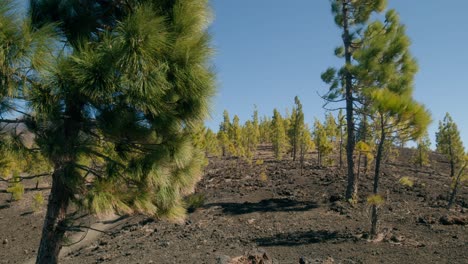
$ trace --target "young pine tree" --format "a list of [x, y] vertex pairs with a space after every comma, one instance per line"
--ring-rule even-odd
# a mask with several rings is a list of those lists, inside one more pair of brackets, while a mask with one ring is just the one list
[[417, 145], [416, 154], [414, 160], [415, 164], [416, 164], [420, 167], [424, 166], [429, 164], [429, 155], [431, 142], [430, 141], [427, 131], [424, 135], [417, 140]]
[[219, 142], [222, 150], [222, 156], [225, 157], [228, 153], [232, 155], [232, 144], [229, 138], [229, 131], [231, 126], [229, 114], [226, 109], [225, 111], [224, 109], [223, 116], [223, 121], [220, 125], [220, 127], [217, 136]]
[[309, 151], [315, 147], [310, 130], [306, 124], [305, 123], [299, 134], [299, 155], [301, 167], [301, 177], [302, 175], [303, 169], [306, 156]]
[[272, 127], [271, 120], [268, 116], [264, 116], [264, 117], [260, 119], [259, 128], [259, 142], [262, 143], [272, 143]]
[[42, 152], [53, 165], [52, 186], [36, 263], [56, 263], [63, 242], [64, 234], [68, 228], [67, 209], [73, 201], [92, 213], [125, 212], [138, 212], [154, 216], [183, 217], [184, 211], [182, 197], [191, 192], [202, 173], [203, 153], [192, 144], [192, 130], [206, 117], [209, 100], [214, 90], [214, 76], [208, 66], [211, 52], [207, 30], [210, 14], [206, 0], [129, 0], [124, 6], [118, 1], [67, 1], [67, 5], [59, 1], [31, 0], [29, 13], [35, 28], [41, 29], [51, 24], [58, 36], [47, 58], [53, 58], [51, 65], [43, 73], [31, 68], [29, 85], [23, 86], [23, 96], [32, 110], [28, 128], [35, 133], [36, 143]]
[[[418, 139], [426, 130], [431, 120], [430, 115], [423, 105], [416, 102], [412, 97], [414, 76], [417, 71], [417, 65], [409, 50], [410, 41], [406, 35], [404, 26], [400, 24], [398, 15], [393, 9], [385, 14], [385, 23], [378, 21], [371, 23], [364, 33], [364, 40], [361, 47], [354, 55], [357, 62], [355, 70], [359, 86], [366, 87], [363, 92], [370, 104], [370, 113], [376, 128], [377, 149], [374, 169], [373, 198], [379, 197], [379, 182], [381, 171], [381, 167], [384, 163], [383, 159], [386, 144], [395, 140], [397, 135], [403, 132], [408, 135], [410, 139]], [[372, 208], [371, 236], [375, 237], [377, 233], [378, 214], [377, 210], [382, 199], [370, 199]]]
[[272, 140], [273, 148], [275, 156], [275, 158], [279, 160], [282, 158], [287, 146], [287, 142], [286, 133], [284, 126], [284, 121], [281, 115], [278, 111], [277, 109], [274, 109], [273, 117], [271, 122]]
[[329, 93], [324, 97], [327, 102], [338, 102], [345, 101], [346, 107], [346, 115], [347, 135], [346, 139], [347, 171], [348, 176], [346, 194], [346, 199], [349, 200], [357, 196], [357, 180], [355, 179], [353, 155], [355, 146], [355, 103], [357, 103], [355, 99], [360, 97], [358, 88], [353, 83], [354, 75], [351, 68], [354, 64], [353, 55], [360, 47], [362, 41], [359, 37], [361, 30], [365, 28], [368, 21], [373, 13], [384, 11], [386, 4], [386, 0], [362, 0], [358, 1], [352, 0], [331, 0], [332, 12], [334, 16], [335, 23], [340, 27], [343, 45], [335, 50], [335, 55], [340, 58], [344, 59], [344, 64], [342, 68], [338, 70], [334, 68], [328, 68], [321, 76], [324, 82], [330, 85]]
[[221, 148], [220, 148], [217, 136], [212, 130], [208, 128], [206, 130], [204, 138], [205, 138], [205, 152], [206, 156], [215, 156], [215, 157], [219, 156], [221, 152]]
[[449, 113], [446, 113], [443, 121], [439, 123], [438, 132], [436, 132], [436, 148], [438, 152], [443, 154], [449, 159], [450, 165], [450, 176], [454, 178], [456, 168], [460, 163], [463, 159], [464, 155], [464, 147], [462, 141], [461, 141], [459, 132], [456, 124], [453, 120]]
[[332, 152], [333, 148], [332, 144], [329, 137], [328, 137], [326, 128], [324, 126], [317, 118], [314, 123], [314, 128], [312, 133], [316, 150], [317, 150], [317, 154], [318, 166], [322, 166], [324, 158], [325, 158]]
[[238, 157], [240, 157], [244, 156], [245, 149], [243, 148], [242, 139], [242, 128], [240, 125], [240, 121], [238, 116], [234, 115], [232, 124], [231, 125], [228, 132], [229, 140], [232, 144], [234, 148], [234, 155]]

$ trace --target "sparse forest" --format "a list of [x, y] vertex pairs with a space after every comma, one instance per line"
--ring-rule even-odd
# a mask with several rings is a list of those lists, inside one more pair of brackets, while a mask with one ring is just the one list
[[299, 94], [289, 99], [287, 108], [274, 107], [266, 114], [256, 105], [249, 106], [249, 118], [243, 119], [241, 114], [226, 108], [215, 127], [206, 124], [217, 89], [217, 70], [211, 66], [215, 54], [210, 25], [215, 17], [208, 0], [135, 0], [117, 1], [95, 0], [30, 0], [24, 13], [20, 15], [19, 1], [2, 0], [0, 7], [0, 263], [202, 263], [235, 264], [264, 263], [466, 263], [468, 256], [468, 157], [457, 123], [448, 112], [439, 123], [435, 134], [428, 131], [436, 116], [415, 94], [415, 77], [419, 69], [406, 28], [397, 11], [388, 7], [386, 0], [330, 0], [331, 19], [322, 23], [336, 23], [341, 41], [334, 50], [339, 65], [327, 68], [327, 62], [318, 62], [325, 70], [315, 75], [324, 82], [318, 94], [323, 105], [322, 113], [305, 112], [309, 99]]

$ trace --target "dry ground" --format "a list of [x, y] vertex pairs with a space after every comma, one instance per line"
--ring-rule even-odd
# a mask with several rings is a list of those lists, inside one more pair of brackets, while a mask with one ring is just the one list
[[[443, 221], [447, 215], [467, 220], [468, 187], [463, 187], [459, 194], [456, 207], [449, 212], [444, 208], [451, 179], [447, 176], [448, 165], [440, 155], [432, 154], [431, 165], [419, 169], [410, 163], [412, 150], [402, 149], [398, 158], [384, 166], [381, 191], [386, 200], [380, 211], [381, 242], [371, 242], [366, 238], [370, 225], [369, 207], [366, 203], [366, 197], [371, 193], [372, 175], [360, 175], [360, 201], [353, 209], [342, 198], [346, 182], [345, 173], [335, 166], [317, 167], [313, 158], [306, 162], [302, 176], [299, 164], [290, 160], [277, 161], [273, 159], [271, 151], [267, 146], [263, 146], [256, 157], [264, 163], [254, 161], [251, 165], [233, 158], [227, 159], [211, 158], [204, 178], [197, 187], [197, 193], [206, 197], [204, 205], [190, 213], [183, 223], [173, 223], [163, 220], [155, 220], [142, 216], [130, 216], [93, 242], [87, 244], [63, 257], [62, 263], [222, 263], [228, 257], [240, 256], [247, 251], [258, 248], [265, 251], [279, 263], [298, 263], [301, 257], [310, 263], [320, 263], [332, 260], [336, 263], [468, 263], [468, 235], [466, 223], [449, 225]], [[21, 201], [8, 204], [9, 195], [0, 192], [0, 263], [23, 263], [35, 255], [45, 210], [32, 213], [30, 201], [34, 191], [30, 191]], [[415, 183], [413, 187], [406, 187], [397, 182], [403, 176], [410, 177]], [[47, 182], [43, 182], [41, 191], [47, 194]]]

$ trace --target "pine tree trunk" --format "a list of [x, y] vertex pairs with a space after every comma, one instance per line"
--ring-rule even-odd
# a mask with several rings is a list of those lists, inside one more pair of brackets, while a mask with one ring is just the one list
[[455, 171], [455, 166], [454, 155], [452, 147], [452, 143], [451, 136], [449, 133], [449, 147], [450, 163], [450, 170], [451, 168], [450, 175], [452, 177], [454, 177]]
[[75, 163], [76, 158], [74, 149], [76, 140], [79, 134], [82, 119], [81, 114], [81, 110], [84, 104], [81, 104], [73, 98], [66, 102], [66, 109], [63, 127], [63, 139], [65, 144], [63, 146], [63, 153], [55, 158], [54, 164], [55, 168], [52, 177], [52, 186], [49, 198], [46, 215], [42, 232], [41, 241], [39, 246], [36, 264], [53, 264], [58, 263], [58, 259], [59, 253], [62, 247], [63, 240], [66, 229], [65, 220], [66, 222], [66, 213], [72, 193], [66, 185], [64, 181], [65, 177], [73, 177], [67, 174], [70, 172], [71, 164]]
[[372, 206], [371, 225], [371, 228], [370, 235], [373, 240], [375, 238], [377, 234], [377, 230], [378, 218], [377, 206], [375, 204], [373, 205]]
[[[380, 175], [380, 169], [383, 152], [384, 145], [386, 138], [386, 136], [384, 126], [384, 119], [382, 115], [381, 117], [381, 130], [380, 141], [378, 147], [375, 164], [375, 170], [373, 188], [373, 194], [376, 195], [378, 194], [379, 181]], [[378, 218], [377, 205], [373, 203], [372, 207], [371, 230], [371, 238], [375, 238], [377, 234], [378, 230], [377, 229]]]
[[36, 264], [53, 264], [58, 263], [58, 257], [61, 249], [65, 231], [64, 220], [65, 222], [67, 208], [69, 203], [69, 195], [63, 182], [61, 170], [59, 169], [54, 172], [51, 192], [49, 198], [46, 215], [42, 231], [42, 235], [37, 257]]
[[[346, 149], [347, 155], [347, 171], [348, 175], [347, 180], [346, 199], [348, 200], [353, 199], [357, 197], [357, 180], [355, 179], [353, 154], [355, 146], [354, 126], [354, 122], [353, 118], [354, 114], [353, 106], [352, 85], [352, 75], [347, 69], [345, 72], [345, 90], [346, 110], [347, 132], [347, 145]], [[348, 17], [349, 9], [349, 1], [343, 1], [342, 6], [343, 28], [343, 40], [345, 51], [345, 59], [346, 65], [351, 65], [351, 36], [349, 32]]]

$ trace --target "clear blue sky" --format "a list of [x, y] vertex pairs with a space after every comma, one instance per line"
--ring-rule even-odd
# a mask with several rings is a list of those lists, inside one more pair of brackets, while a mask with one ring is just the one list
[[[315, 116], [320, 118], [324, 115], [323, 102], [316, 93], [326, 93], [327, 87], [320, 79], [320, 74], [329, 66], [340, 65], [341, 61], [333, 57], [333, 49], [341, 43], [339, 30], [334, 24], [328, 0], [295, 0], [291, 1], [269, 0], [211, 0], [215, 18], [211, 29], [216, 55], [214, 61], [218, 82], [218, 92], [213, 101], [212, 118], [206, 124], [211, 128], [217, 130], [222, 118], [223, 109], [227, 109], [232, 117], [236, 113], [243, 122], [250, 118], [256, 104], [261, 115], [271, 116], [273, 108], [278, 108], [283, 114], [286, 108], [292, 109], [294, 95], [298, 95], [302, 101], [307, 122], [311, 123]], [[468, 8], [468, 0], [428, 0], [424, 1], [388, 0], [389, 8], [396, 9], [407, 28], [407, 33], [412, 41], [411, 49], [418, 62], [420, 70], [416, 77], [415, 98], [426, 105], [431, 112], [434, 120], [429, 132], [433, 141], [437, 125], [447, 111], [451, 114], [458, 126], [466, 146], [468, 146], [468, 32], [465, 19]]]

